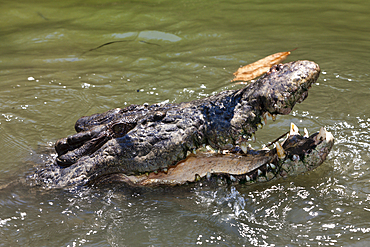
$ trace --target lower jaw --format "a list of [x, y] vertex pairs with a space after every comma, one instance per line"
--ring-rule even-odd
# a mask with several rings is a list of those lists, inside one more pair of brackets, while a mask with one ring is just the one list
[[[322, 140], [319, 144], [322, 128], [319, 133], [315, 133], [307, 139], [314, 141], [317, 148], [310, 150], [310, 155], [306, 152], [300, 153], [300, 155], [285, 155], [284, 150], [281, 150], [281, 145], [277, 144], [277, 148], [270, 150], [253, 150], [249, 153], [240, 154], [228, 153], [223, 154], [211, 152], [199, 152], [196, 154], [190, 154], [186, 159], [179, 162], [174, 166], [161, 171], [148, 173], [140, 175], [126, 175], [121, 173], [108, 175], [94, 182], [94, 184], [115, 183], [124, 183], [134, 186], [156, 186], [181, 185], [189, 183], [205, 181], [211, 181], [248, 184], [264, 182], [290, 175], [296, 175], [313, 169], [324, 161], [332, 146], [334, 141], [330, 132], [324, 132], [324, 139], [328, 136], [330, 141]], [[305, 162], [299, 160], [299, 157], [307, 157]], [[296, 135], [296, 133], [290, 133], [290, 135]]]

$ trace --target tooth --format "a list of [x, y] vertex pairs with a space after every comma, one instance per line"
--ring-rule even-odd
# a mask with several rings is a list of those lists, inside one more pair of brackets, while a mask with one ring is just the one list
[[201, 178], [199, 174], [196, 174], [195, 177], [195, 182], [200, 181]]
[[195, 148], [192, 150], [193, 154], [196, 154], [196, 149]]
[[309, 133], [307, 129], [305, 127], [304, 130], [304, 137], [307, 138], [309, 137]]
[[319, 140], [325, 140], [326, 138], [326, 129], [323, 127], [321, 127], [319, 133], [320, 134], [318, 134], [316, 139]]
[[276, 142], [276, 146], [277, 154], [280, 159], [284, 159], [286, 155], [285, 156], [285, 152], [283, 148], [279, 142]]
[[158, 174], [158, 173], [157, 169], [155, 172], [154, 170], [154, 174]]
[[241, 142], [239, 145], [243, 152], [243, 153], [247, 154], [248, 149], [248, 145], [247, 142]]
[[265, 150], [269, 151], [270, 149], [264, 144], [263, 143], [262, 148], [261, 150]]
[[207, 172], [206, 177], [209, 181], [211, 177], [211, 173], [209, 172]]
[[252, 140], [252, 142], [256, 142], [256, 139], [255, 134], [252, 134], [251, 138]]
[[291, 135], [287, 134], [285, 138], [281, 143], [281, 145], [283, 145], [289, 137]]
[[263, 128], [263, 124], [259, 123], [258, 122], [257, 126], [260, 130], [261, 129]]
[[231, 181], [235, 182], [236, 180], [236, 178], [234, 176], [230, 175], [229, 177]]
[[246, 176], [246, 181], [249, 182], [250, 180], [250, 178], [247, 174]]
[[276, 114], [273, 114], [272, 116], [272, 120], [275, 121], [276, 119]]
[[290, 136], [297, 135], [299, 134], [299, 130], [297, 126], [293, 123], [291, 123], [290, 130]]
[[299, 155], [294, 154], [292, 158], [293, 161], [296, 161], [300, 159], [299, 156]]
[[262, 116], [263, 122], [262, 120], [263, 125], [266, 125], [267, 124], [267, 120], [268, 112], [265, 112]]
[[276, 166], [272, 163], [270, 163], [270, 167], [273, 169], [276, 169]]
[[147, 173], [146, 171], [145, 174], [148, 178], [149, 174], [148, 171]]
[[272, 172], [267, 172], [266, 175], [267, 182], [268, 181], [272, 180], [275, 176], [276, 175]]
[[259, 168], [257, 171], [258, 176], [261, 176], [263, 174], [261, 170]]
[[328, 141], [329, 142], [334, 140], [334, 138], [332, 134], [330, 133], [332, 132], [326, 132], [326, 141]]
[[271, 167], [270, 166], [269, 164], [266, 164], [266, 168], [267, 170]]
[[164, 168], [163, 171], [166, 175], [168, 173], [168, 169], [166, 168]]

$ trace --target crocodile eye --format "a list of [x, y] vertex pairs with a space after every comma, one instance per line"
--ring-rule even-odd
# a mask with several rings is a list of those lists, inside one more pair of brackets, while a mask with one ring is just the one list
[[166, 116], [166, 112], [158, 111], [156, 113], [155, 111], [154, 117], [153, 115], [154, 121], [158, 121], [162, 119]]
[[122, 123], [118, 124], [117, 124], [112, 127], [113, 131], [115, 134], [119, 134], [122, 133], [122, 132], [124, 128], [124, 124]]
[[136, 126], [137, 123], [135, 122], [132, 123], [128, 122], [120, 122], [122, 123], [117, 123], [112, 126], [111, 129], [115, 136], [116, 137], [121, 137], [125, 135]]

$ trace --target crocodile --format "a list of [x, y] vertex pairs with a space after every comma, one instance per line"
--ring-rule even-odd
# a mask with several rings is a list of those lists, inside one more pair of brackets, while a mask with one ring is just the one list
[[[325, 160], [334, 142], [331, 133], [322, 128], [317, 134], [301, 136], [293, 124], [283, 143], [277, 141], [272, 149], [254, 150], [248, 147], [248, 142], [254, 139], [255, 132], [265, 124], [267, 115], [275, 118], [277, 114], [286, 115], [290, 113], [296, 103], [301, 103], [308, 95], [308, 91], [320, 75], [320, 67], [315, 62], [303, 60], [273, 66], [269, 71], [254, 82], [238, 90], [227, 90], [211, 96], [189, 102], [175, 103], [159, 103], [151, 105], [131, 105], [125, 108], [116, 108], [101, 114], [96, 114], [78, 119], [75, 125], [76, 134], [60, 139], [55, 143], [56, 157], [36, 170], [29, 178], [36, 184], [51, 188], [60, 188], [110, 182], [120, 182], [138, 186], [181, 184], [222, 176], [233, 182], [259, 182], [301, 173], [315, 168]], [[206, 153], [202, 158], [190, 154], [203, 147], [210, 147], [215, 150], [212, 154]], [[201, 160], [206, 160], [207, 166], [202, 165]], [[216, 165], [223, 159], [222, 165]]]

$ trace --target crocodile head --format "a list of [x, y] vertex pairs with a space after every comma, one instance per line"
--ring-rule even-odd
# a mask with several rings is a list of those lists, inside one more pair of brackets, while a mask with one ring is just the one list
[[[118, 108], [104, 113], [80, 118], [76, 123], [75, 128], [78, 133], [57, 141], [55, 146], [58, 156], [55, 161], [38, 170], [33, 177], [38, 181], [53, 187], [63, 187], [71, 185], [81, 185], [119, 174], [126, 176], [140, 176], [140, 174], [161, 171], [166, 172], [180, 161], [185, 159], [191, 152], [205, 145], [209, 145], [217, 150], [232, 150], [239, 148], [245, 150], [246, 144], [253, 136], [267, 115], [289, 114], [295, 104], [303, 101], [307, 96], [307, 91], [318, 78], [320, 71], [319, 66], [313, 62], [307, 61], [297, 61], [272, 67], [269, 72], [253, 83], [240, 90], [229, 90], [203, 99], [177, 104], [132, 105], [122, 109]], [[310, 145], [311, 152], [316, 148]]]

